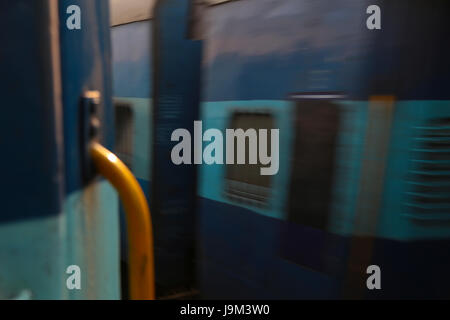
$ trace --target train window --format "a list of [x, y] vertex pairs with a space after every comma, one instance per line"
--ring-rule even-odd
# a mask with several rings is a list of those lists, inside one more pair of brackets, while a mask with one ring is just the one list
[[334, 172], [336, 142], [339, 122], [339, 111], [336, 105], [330, 100], [309, 98], [298, 100], [295, 121], [295, 137], [292, 167], [292, 173], [288, 204], [288, 221], [321, 229], [325, 229], [327, 225], [329, 209], [332, 198], [332, 187]]
[[[233, 165], [226, 165], [226, 181], [225, 192], [228, 198], [234, 201], [253, 205], [261, 207], [267, 206], [270, 194], [271, 182], [271, 175], [260, 175], [260, 168], [263, 166], [259, 164], [248, 164], [249, 150], [248, 139], [246, 139], [246, 164], [236, 164], [236, 157]], [[268, 113], [253, 113], [235, 112], [232, 117], [230, 129], [242, 129], [245, 131], [252, 128], [257, 131], [260, 129], [268, 129], [268, 134], [267, 141], [271, 141], [270, 133], [274, 126], [274, 118]], [[237, 154], [237, 145], [235, 142], [235, 158]], [[268, 151], [270, 155], [271, 150], [269, 143]]]
[[115, 151], [118, 156], [130, 169], [132, 168], [133, 148], [133, 136], [134, 124], [133, 113], [131, 105], [127, 103], [119, 102], [115, 102], [115, 122], [116, 136], [115, 134], [116, 147]]

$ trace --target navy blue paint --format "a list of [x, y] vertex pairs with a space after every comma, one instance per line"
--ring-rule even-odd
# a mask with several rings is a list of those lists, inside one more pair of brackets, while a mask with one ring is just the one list
[[56, 123], [61, 121], [56, 115], [53, 103], [53, 84], [51, 78], [51, 60], [48, 33], [49, 19], [46, 15], [45, 4], [39, 1], [0, 1], [0, 41], [2, 45], [0, 52], [0, 90], [2, 113], [0, 120], [0, 146], [1, 152], [0, 165], [2, 169], [0, 190], [1, 198], [0, 222], [41, 217], [61, 213], [62, 186], [62, 164], [61, 160], [62, 146], [57, 143], [57, 134]]
[[[213, 63], [210, 68], [204, 71], [208, 74], [208, 80], [205, 84], [206, 89], [205, 96], [205, 101], [250, 100], [261, 100], [268, 99], [285, 100], [291, 93], [305, 91], [315, 91], [308, 88], [308, 71], [315, 68], [319, 69], [334, 70], [333, 74], [327, 81], [327, 91], [345, 91], [356, 96], [358, 90], [362, 90], [357, 86], [353, 87], [349, 85], [355, 78], [349, 80], [349, 73], [356, 78], [356, 74], [349, 72], [338, 73], [338, 69], [352, 69], [336, 62], [323, 62], [331, 52], [315, 51], [306, 53], [298, 52], [282, 55], [265, 55], [249, 58], [233, 54], [225, 54], [218, 57]], [[242, 63], [237, 73], [228, 71], [235, 69], [238, 63]]]
[[285, 222], [282, 225], [280, 252], [281, 257], [313, 270], [336, 276], [342, 276], [345, 271], [346, 262], [348, 257], [349, 249], [349, 243], [348, 238], [311, 227], [293, 223]]
[[[159, 2], [155, 10], [154, 27], [154, 118], [154, 139], [151, 210], [152, 208], [155, 234], [155, 258], [161, 286], [161, 294], [176, 287], [188, 286], [192, 284], [194, 271], [193, 261], [194, 249], [194, 221], [196, 178], [196, 166], [175, 166], [171, 160], [171, 150], [176, 143], [171, 141], [171, 133], [178, 128], [185, 128], [192, 131], [194, 120], [198, 120], [199, 104], [201, 52], [201, 42], [187, 39], [190, 8], [188, 0], [167, 0]], [[158, 269], [158, 265], [164, 266], [163, 273]]]
[[365, 76], [367, 83], [367, 94], [394, 94], [398, 100], [446, 100], [450, 98], [450, 64], [448, 60], [450, 53], [450, 43], [444, 39], [450, 39], [450, 30], [448, 26], [448, 13], [450, 9], [450, 2], [443, 0], [434, 0], [428, 1], [416, 0], [400, 1], [378, 0], [372, 2], [382, 8], [382, 29], [374, 32], [369, 30], [364, 31], [369, 35], [375, 34], [371, 51], [367, 58], [370, 63], [367, 68]]
[[[343, 286], [348, 276], [348, 244], [365, 240], [358, 237], [351, 238], [338, 235], [332, 235], [300, 225], [293, 225], [283, 221], [263, 216], [244, 208], [199, 197], [199, 232], [198, 236], [199, 254], [199, 277], [203, 298], [297, 299], [304, 298], [343, 298]], [[369, 291], [366, 287], [365, 276], [367, 266], [360, 266], [362, 297], [370, 299], [383, 299], [404, 298], [441, 299], [450, 296], [450, 274], [447, 269], [450, 264], [450, 239], [405, 241], [399, 241], [376, 237], [370, 264], [380, 265], [382, 290]], [[317, 273], [319, 268], [324, 269]]]
[[450, 239], [430, 240], [422, 240], [407, 242], [396, 241], [384, 239], [376, 239], [375, 246], [374, 255], [372, 263], [380, 266], [382, 274], [381, 282], [382, 290], [378, 291], [368, 291], [366, 295], [367, 299], [448, 299], [450, 296], [450, 274], [449, 270], [450, 262]]
[[152, 98], [153, 94], [151, 71], [152, 51], [151, 47], [153, 35], [151, 31], [152, 25], [152, 21], [142, 21], [118, 26], [112, 28], [111, 33], [113, 46], [112, 50], [113, 66], [114, 96], [119, 97], [144, 98]]
[[[349, 98], [366, 100], [372, 94], [394, 94], [398, 99], [419, 100], [441, 100], [450, 98], [450, 65], [448, 61], [450, 45], [445, 39], [450, 38], [450, 32], [447, 26], [447, 14], [450, 9], [450, 2], [438, 0], [428, 2], [419, 0], [407, 1], [374, 1], [365, 3], [345, 0], [331, 0], [306, 2], [295, 0], [284, 1], [283, 5], [290, 5], [292, 9], [280, 14], [281, 3], [248, 0], [227, 5], [218, 6], [211, 11], [208, 28], [215, 31], [207, 32], [207, 43], [214, 43], [215, 56], [205, 64], [205, 80], [204, 100], [209, 101], [265, 99], [285, 99], [292, 92], [331, 91], [345, 92]], [[269, 37], [278, 34], [283, 40], [291, 42], [289, 49], [260, 54], [261, 48], [254, 48], [255, 54], [250, 54], [251, 39], [257, 37]], [[368, 15], [364, 12], [369, 4], [378, 4], [382, 9], [382, 30], [368, 30], [365, 25]], [[321, 88], [315, 89], [309, 73], [318, 70], [329, 70]], [[250, 46], [241, 45], [243, 41], [229, 42], [230, 35], [239, 35], [238, 39], [248, 38]], [[278, 12], [280, 20], [270, 20], [264, 15], [271, 11]], [[238, 11], [246, 12], [241, 18], [232, 13]], [[259, 8], [265, 4], [264, 11]]]
[[[85, 90], [100, 90], [102, 97], [102, 105], [99, 111], [102, 124], [101, 141], [107, 148], [112, 148], [114, 133], [113, 121], [111, 72], [110, 67], [111, 63], [109, 15], [109, 5], [107, 1], [99, 0], [64, 0], [59, 2], [61, 49], [61, 54], [63, 89], [65, 158], [66, 176], [66, 195], [82, 188], [81, 162], [79, 139], [80, 141], [80, 97]], [[66, 20], [69, 16], [66, 12], [67, 7], [71, 5], [78, 5], [81, 9], [81, 30], [69, 30], [66, 26]]]
[[[208, 101], [265, 99], [285, 100], [291, 93], [308, 91], [343, 91], [354, 97], [361, 95], [365, 84], [359, 80], [367, 62], [364, 58], [367, 54], [366, 40], [362, 35], [365, 24], [364, 15], [365, 7], [363, 2], [347, 1], [307, 1], [289, 0], [281, 2], [249, 0], [216, 7], [208, 14], [207, 44], [214, 47], [212, 55], [205, 64], [205, 82], [204, 99]], [[317, 71], [326, 73], [316, 77]], [[235, 15], [240, 11], [243, 15]], [[247, 38], [248, 45], [244, 45]]]
[[204, 298], [228, 298], [275, 299], [332, 298], [336, 296], [340, 289], [340, 284], [337, 278], [333, 275], [318, 272], [288, 260], [283, 256], [287, 250], [292, 250], [294, 254], [300, 252], [311, 255], [316, 250], [317, 243], [308, 239], [309, 248], [298, 242], [304, 240], [305, 233], [298, 232], [290, 245], [284, 248], [287, 244], [282, 239], [288, 223], [281, 220], [263, 216], [244, 208], [199, 197], [199, 233], [198, 237], [201, 292]]

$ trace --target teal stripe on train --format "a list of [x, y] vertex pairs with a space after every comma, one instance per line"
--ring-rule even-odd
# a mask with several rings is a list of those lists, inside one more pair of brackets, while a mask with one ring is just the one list
[[151, 129], [153, 126], [153, 106], [152, 99], [144, 98], [115, 97], [114, 102], [122, 102], [130, 104], [133, 114], [133, 120], [134, 124], [133, 129], [133, 158], [132, 171], [137, 178], [149, 181], [151, 180], [152, 154], [152, 150], [151, 146], [153, 133]]
[[[408, 186], [406, 177], [410, 169], [412, 144], [414, 140], [413, 127], [422, 124], [431, 119], [450, 117], [450, 101], [399, 101], [395, 103], [384, 180], [384, 191], [378, 216], [379, 226], [373, 231], [368, 231], [355, 226], [355, 218], [360, 190], [362, 163], [366, 139], [369, 101], [337, 101], [341, 115], [337, 146], [336, 166], [333, 190], [333, 200], [328, 231], [343, 235], [375, 235], [396, 239], [408, 239], [437, 238], [450, 236], [450, 227], [436, 221], [417, 221], [405, 208], [405, 193]], [[201, 106], [201, 111], [204, 131], [210, 128], [226, 129], [229, 124], [232, 111], [236, 109], [256, 110], [261, 108], [271, 110], [274, 114], [276, 126], [280, 129], [280, 172], [274, 177], [273, 194], [267, 209], [253, 207], [237, 203], [232, 204], [244, 207], [266, 216], [286, 220], [287, 216], [285, 208], [289, 190], [290, 168], [289, 158], [292, 151], [293, 141], [293, 125], [291, 121], [294, 117], [295, 106], [292, 101], [276, 100], [246, 100], [238, 101], [204, 102]], [[150, 99], [128, 98], [117, 98], [131, 103], [135, 113], [134, 172], [137, 177], [148, 181], [151, 180], [151, 130], [152, 108]], [[231, 203], [224, 195], [225, 165], [204, 165], [200, 166], [198, 195], [209, 199], [226, 203]]]
[[[340, 109], [340, 122], [336, 152], [335, 173], [333, 191], [333, 200], [329, 221], [328, 230], [341, 235], [378, 236], [393, 239], [406, 240], [450, 237], [450, 210], [444, 208], [428, 214], [413, 212], [408, 205], [411, 198], [411, 185], [422, 181], [411, 181], [412, 173], [417, 167], [417, 160], [421, 160], [421, 154], [417, 154], [418, 128], [429, 126], [430, 121], [446, 122], [450, 117], [450, 101], [399, 101], [394, 104], [388, 132], [384, 131], [377, 121], [388, 121], [372, 119], [377, 114], [369, 113], [369, 101], [335, 101]], [[202, 117], [204, 130], [211, 128], [226, 129], [234, 109], [269, 109], [275, 117], [276, 125], [280, 130], [280, 172], [274, 177], [273, 192], [269, 208], [263, 209], [232, 202], [224, 195], [225, 167], [220, 165], [201, 165], [198, 195], [206, 198], [247, 208], [263, 215], [284, 220], [288, 217], [285, 206], [289, 190], [291, 148], [293, 144], [293, 129], [291, 121], [294, 117], [294, 106], [291, 101], [273, 100], [251, 100], [242, 101], [206, 102], [202, 104]], [[371, 183], [363, 180], [362, 174], [366, 175], [373, 164], [379, 163], [380, 159], [384, 164], [381, 186], [381, 198], [369, 197], [364, 204], [358, 203], [363, 188], [362, 183]], [[372, 149], [379, 139], [385, 139], [389, 139], [385, 143], [386, 155], [374, 154]], [[370, 206], [378, 206], [375, 218], [370, 216]], [[439, 183], [444, 184], [450, 182], [444, 178]], [[369, 131], [369, 123], [375, 124]], [[371, 219], [376, 218], [375, 225]]]
[[[120, 298], [119, 235], [119, 199], [116, 191], [107, 181], [101, 180], [88, 186], [82, 190], [70, 194], [65, 201], [64, 208], [66, 215], [67, 234], [66, 265], [79, 265], [82, 274], [81, 281], [82, 290], [66, 290], [64, 281], [64, 287], [70, 300], [101, 299], [116, 300]], [[63, 274], [62, 279], [66, 279], [69, 275]]]
[[66, 264], [64, 243], [65, 237], [64, 215], [59, 214], [37, 219], [28, 219], [0, 225], [0, 274], [4, 276], [0, 277], [0, 300], [9, 299], [20, 299], [25, 296], [29, 299], [61, 299], [68, 297], [68, 292], [65, 287], [66, 276], [65, 271]]
[[[293, 120], [295, 116], [295, 103], [291, 101], [279, 100], [248, 100], [242, 101], [207, 102], [202, 104], [202, 116], [204, 131], [208, 128], [217, 128], [224, 131], [229, 124], [234, 110], [251, 110], [266, 109], [273, 113], [276, 128], [280, 128], [280, 169], [278, 174], [273, 177], [272, 194], [269, 207], [265, 209], [237, 203], [233, 204], [247, 208], [263, 215], [283, 220], [287, 220], [286, 203], [288, 199], [291, 171], [291, 156], [293, 152], [294, 135]], [[333, 211], [329, 228], [336, 233], [345, 234], [351, 233], [352, 223], [356, 205], [355, 198], [358, 191], [359, 170], [365, 127], [367, 101], [338, 101], [342, 113], [338, 141], [335, 186], [335, 200], [332, 205]], [[201, 165], [198, 195], [209, 199], [226, 203], [231, 201], [224, 196], [224, 188], [225, 166], [217, 165]]]
[[[204, 102], [201, 106], [201, 115], [203, 123], [203, 131], [212, 128], [216, 128], [224, 132], [230, 124], [233, 110], [270, 110], [274, 118], [274, 128], [280, 129], [279, 152], [280, 156], [279, 161], [279, 171], [277, 175], [272, 176], [271, 195], [268, 208], [258, 208], [241, 204], [240, 205], [255, 211], [263, 215], [280, 219], [285, 219], [283, 208], [287, 198], [287, 190], [290, 172], [289, 153], [293, 143], [292, 128], [293, 106], [291, 102], [279, 100], [253, 100], [249, 101]], [[198, 194], [203, 197], [222, 202], [228, 203], [229, 201], [224, 194], [225, 172], [226, 165], [208, 165], [204, 164], [200, 166], [199, 175], [199, 181]]]
[[[0, 274], [14, 276], [0, 277], [0, 299], [34, 299], [38, 300], [55, 299], [120, 299], [118, 240], [119, 225], [118, 214], [118, 198], [116, 192], [106, 181], [93, 183], [84, 190], [74, 192], [65, 200], [63, 208], [64, 214], [52, 215], [44, 218], [23, 220], [0, 225]], [[78, 265], [81, 270], [81, 290], [69, 290], [66, 285], [66, 280], [70, 275], [66, 274], [66, 268], [71, 265]]]
[[[417, 191], [416, 187], [421, 184], [428, 183], [419, 176], [415, 175], [415, 171], [419, 170], [420, 160], [424, 159], [432, 150], [437, 157], [431, 164], [436, 167], [446, 161], [448, 169], [450, 162], [448, 155], [450, 151], [450, 100], [412, 100], [410, 101], [398, 101], [395, 106], [394, 122], [391, 132], [391, 142], [389, 148], [389, 157], [385, 174], [385, 188], [383, 202], [379, 218], [378, 235], [385, 237], [403, 240], [422, 239], [450, 238], [450, 207], [434, 210], [414, 210], [408, 205], [417, 200], [412, 197]], [[450, 184], [450, 173], [447, 169], [445, 174], [438, 174], [431, 183], [442, 187], [442, 191], [438, 189], [425, 195], [429, 197], [444, 191], [450, 199], [448, 192]], [[439, 132], [440, 137], [435, 137], [445, 143], [433, 150], [420, 144], [430, 131]], [[443, 151], [440, 157], [437, 149], [447, 150], [447, 157]], [[423, 130], [426, 126], [430, 130]], [[430, 208], [430, 204], [424, 206]]]

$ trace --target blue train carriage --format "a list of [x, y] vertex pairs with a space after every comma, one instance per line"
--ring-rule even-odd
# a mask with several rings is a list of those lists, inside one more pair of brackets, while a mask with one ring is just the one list
[[[247, 127], [264, 128], [279, 128], [279, 172], [275, 175], [263, 178], [256, 175], [249, 179], [244, 166], [231, 169], [226, 166], [202, 166], [200, 176], [201, 263], [200, 274], [202, 292], [209, 297], [274, 298], [328, 298], [338, 296], [346, 246], [343, 235], [351, 223], [333, 225], [336, 208], [343, 205], [343, 212], [352, 212], [357, 189], [358, 167], [364, 135], [367, 102], [349, 98], [359, 90], [352, 85], [362, 86], [360, 70], [364, 67], [369, 42], [359, 24], [365, 12], [364, 3], [351, 3], [287, 1], [280, 2], [243, 0], [216, 4], [204, 10], [205, 45], [202, 117], [204, 127], [233, 128], [237, 122]], [[270, 127], [265, 126], [265, 117], [270, 117]], [[341, 198], [332, 193], [342, 190]], [[342, 39], [352, 39], [343, 44]]]
[[[128, 1], [112, 0], [111, 29], [113, 60], [114, 97], [116, 111], [117, 143], [117, 153], [126, 160], [146, 192], [151, 208], [155, 234], [155, 259], [157, 295], [162, 298], [195, 296], [195, 245], [194, 241], [196, 173], [196, 167], [180, 167], [173, 164], [170, 159], [171, 147], [171, 134], [175, 129], [192, 127], [193, 121], [198, 119], [201, 51], [200, 42], [189, 37], [189, 24], [192, 11], [191, 1], [158, 1], [150, 0]], [[122, 240], [122, 266], [126, 270], [126, 236]]]
[[[130, 1], [110, 0], [111, 45], [112, 49], [113, 95], [115, 118], [115, 125], [116, 153], [132, 171], [149, 199], [149, 181], [151, 181], [151, 141], [152, 133], [150, 124], [152, 120], [153, 109], [152, 96], [151, 56], [152, 54], [151, 45], [153, 9], [155, 1], [151, 0], [145, 1]], [[128, 276], [128, 248], [126, 222], [122, 206], [120, 210], [121, 238], [120, 244], [121, 252], [121, 280], [123, 298], [127, 298]]]
[[[199, 174], [199, 261], [198, 276], [204, 297], [225, 298], [313, 298], [441, 297], [448, 296], [446, 269], [449, 265], [447, 252], [450, 230], [446, 221], [449, 215], [448, 172], [448, 64], [442, 62], [448, 54], [447, 42], [438, 50], [435, 46], [436, 40], [445, 38], [445, 3], [437, 1], [438, 9], [415, 0], [407, 3], [409, 18], [403, 19], [405, 7], [388, 1], [297, 1], [242, 0], [238, 1], [211, 1], [202, 14], [204, 47], [201, 115], [204, 129], [211, 128], [280, 128], [279, 173], [268, 178], [259, 176], [246, 166], [202, 165]], [[376, 3], [382, 8], [383, 30], [366, 29], [367, 7]], [[366, 267], [377, 264], [382, 270], [382, 290], [368, 291]]]
[[[0, 299], [120, 299], [118, 239], [119, 235], [117, 194], [105, 180], [94, 179], [87, 183], [80, 139], [80, 129], [83, 119], [80, 115], [80, 101], [84, 101], [84, 93], [88, 90], [101, 92], [101, 100], [97, 109], [102, 125], [100, 142], [108, 148], [113, 148], [113, 119], [111, 98], [110, 49], [108, 19], [108, 3], [102, 0], [50, 1], [34, 1], [21, 0], [0, 3], [0, 19], [8, 25], [8, 32], [1, 32], [1, 42], [5, 45], [0, 54], [0, 70], [6, 76], [2, 81], [1, 89], [5, 111], [1, 119], [2, 150], [6, 156], [0, 161], [4, 170], [2, 188], [2, 207], [0, 215]], [[83, 12], [82, 29], [76, 31], [66, 28], [67, 8], [76, 4]], [[80, 290], [71, 290], [66, 281], [74, 269], [68, 267], [79, 266], [81, 273]]]

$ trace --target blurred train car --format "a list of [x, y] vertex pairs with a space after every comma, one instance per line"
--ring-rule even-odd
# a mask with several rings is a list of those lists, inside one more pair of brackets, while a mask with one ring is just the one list
[[[181, 127], [191, 127], [194, 120], [198, 119], [200, 83], [201, 43], [187, 37], [191, 10], [190, 1], [165, 1], [141, 0], [127, 1], [111, 0], [111, 35], [113, 64], [114, 95], [116, 118], [116, 152], [121, 158], [125, 159], [145, 191], [151, 205], [155, 239], [155, 264], [157, 294], [159, 298], [180, 297], [195, 297], [195, 209], [196, 167], [176, 167], [170, 160], [171, 146], [171, 131]], [[127, 250], [125, 222], [122, 218], [122, 266], [124, 275], [127, 269]], [[123, 281], [123, 287], [126, 293], [126, 281]]]
[[[447, 271], [450, 266], [450, 170], [450, 114], [449, 65], [446, 58], [450, 52], [446, 22], [448, 4], [442, 1], [427, 3], [420, 1], [305, 1], [240, 0], [236, 1], [213, 1], [203, 10], [201, 18], [204, 47], [201, 117], [204, 128], [231, 128], [280, 129], [280, 146], [279, 173], [274, 176], [259, 176], [259, 166], [202, 165], [199, 174], [199, 280], [202, 296], [212, 298], [449, 298], [450, 277]], [[376, 4], [382, 9], [382, 30], [366, 29], [367, 7]], [[368, 290], [366, 285], [368, 265], [377, 265], [381, 268], [382, 290]]]

